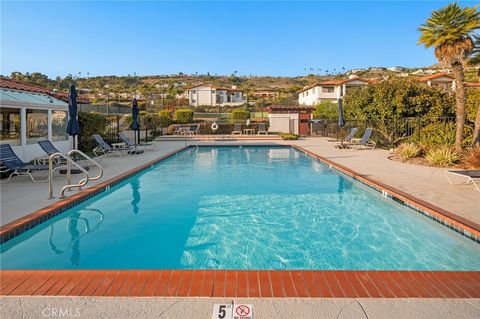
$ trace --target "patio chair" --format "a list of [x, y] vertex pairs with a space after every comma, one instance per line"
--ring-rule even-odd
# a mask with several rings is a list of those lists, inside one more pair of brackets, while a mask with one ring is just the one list
[[[39, 141], [36, 141], [45, 152], [47, 156], [46, 159], [48, 160], [50, 156], [56, 153], [59, 153], [64, 154], [58, 150], [53, 144], [50, 140], [43, 140]], [[78, 161], [74, 159], [73, 158], [74, 161], [88, 171], [89, 169], [89, 165], [83, 161]], [[56, 158], [56, 164], [61, 165], [66, 165], [66, 160], [62, 158]], [[71, 168], [71, 172], [73, 173], [77, 173], [82, 172], [76, 168]], [[66, 173], [66, 168], [61, 170], [60, 171], [61, 175]], [[45, 158], [40, 158], [43, 159]]]
[[[121, 132], [117, 134], [123, 142], [130, 148], [134, 148], [135, 147], [135, 143], [131, 141], [131, 139], [127, 137], [125, 133], [123, 132]], [[155, 147], [155, 143], [137, 143], [136, 146], [147, 148], [147, 147], [151, 147], [151, 149], [154, 149]]]
[[198, 135], [200, 132], [200, 126], [198, 123], [197, 125], [191, 126], [189, 128], [189, 134], [192, 135]]
[[448, 175], [453, 175], [458, 176], [463, 178], [467, 178], [464, 184], [468, 184], [472, 183], [477, 191], [480, 191], [479, 185], [477, 184], [475, 180], [479, 180], [480, 182], [480, 170], [461, 170], [453, 171], [449, 170], [445, 172], [446, 177], [447, 177], [451, 184], [452, 184], [456, 185], [460, 183], [454, 183], [450, 176]]
[[354, 142], [351, 138], [351, 142], [347, 144], [352, 148], [352, 150], [355, 148], [360, 148], [365, 149], [363, 150], [369, 149], [373, 150], [376, 146], [376, 143], [372, 140], [370, 138], [372, 134], [373, 130], [372, 128], [367, 128], [365, 131], [364, 135], [362, 137], [358, 142]]
[[259, 123], [258, 126], [258, 130], [257, 135], [268, 135], [268, 130], [267, 132], [265, 123]]
[[231, 134], [234, 135], [240, 135], [242, 134], [241, 127], [241, 123], [235, 123], [234, 126], [234, 128]]
[[[8, 178], [6, 182], [9, 182], [12, 176], [16, 175], [19, 176], [29, 176], [33, 182], [47, 182], [48, 178], [44, 180], [36, 180], [32, 174], [32, 172], [37, 171], [44, 171], [49, 169], [49, 165], [34, 165], [28, 164], [22, 161], [15, 153], [12, 148], [9, 144], [0, 144], [0, 160], [4, 169], [1, 170], [2, 173], [12, 171]], [[60, 166], [56, 165], [54, 171], [65, 166]]]
[[92, 150], [96, 157], [111, 155], [123, 156], [122, 155], [121, 151], [126, 151], [129, 156], [133, 150], [134, 152], [134, 149], [129, 148], [131, 147], [119, 149], [115, 149], [107, 143], [104, 140], [100, 135], [94, 133], [93, 137], [96, 143], [97, 143], [97, 147], [96, 147]]
[[333, 140], [331, 141], [337, 142], [336, 147], [339, 148], [345, 148], [351, 145], [351, 141], [354, 137], [358, 129], [357, 127], [352, 127], [348, 135], [342, 140]]

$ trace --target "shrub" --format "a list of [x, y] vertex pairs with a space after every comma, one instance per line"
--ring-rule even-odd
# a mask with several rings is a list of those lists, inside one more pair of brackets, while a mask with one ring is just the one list
[[281, 136], [283, 140], [298, 140], [298, 135], [297, 135], [290, 133], [280, 133], [279, 135]]
[[108, 124], [107, 118], [103, 115], [92, 113], [79, 112], [78, 115], [79, 125], [81, 131], [79, 137], [79, 143], [78, 147], [81, 151], [86, 152], [91, 152], [96, 145], [92, 137], [95, 134], [104, 135]]
[[473, 169], [480, 168], [480, 145], [477, 146], [469, 151], [465, 157], [465, 163], [469, 168]]
[[426, 155], [426, 159], [432, 164], [435, 166], [446, 167], [446, 166], [450, 166], [457, 162], [459, 159], [458, 155], [453, 151], [451, 147], [447, 146], [443, 146], [438, 148], [429, 150]]
[[245, 121], [250, 118], [250, 113], [248, 110], [242, 109], [238, 108], [240, 109], [236, 109], [231, 112], [231, 118], [232, 122], [243, 121]]
[[158, 112], [157, 123], [162, 127], [168, 127], [172, 122], [171, 112], [167, 110], [162, 110]]
[[175, 121], [181, 124], [185, 124], [192, 123], [194, 114], [193, 110], [189, 109], [177, 109], [175, 112]]
[[338, 118], [338, 105], [329, 101], [324, 101], [319, 104], [315, 106], [315, 109], [313, 113], [313, 117], [316, 119], [334, 119]]
[[[434, 148], [440, 146], [450, 146], [454, 145], [455, 141], [456, 128], [454, 122], [446, 122], [442, 123], [440, 122], [438, 123], [432, 123], [420, 128], [420, 138], [419, 143], [425, 148]], [[473, 129], [470, 125], [466, 124], [464, 128], [464, 147], [471, 144], [472, 140], [473, 133]], [[415, 131], [411, 138], [417, 139], [417, 134]]]
[[421, 147], [420, 147], [414, 143], [402, 143], [398, 148], [397, 152], [400, 157], [405, 160], [412, 158], [418, 157], [421, 153], [422, 151]]

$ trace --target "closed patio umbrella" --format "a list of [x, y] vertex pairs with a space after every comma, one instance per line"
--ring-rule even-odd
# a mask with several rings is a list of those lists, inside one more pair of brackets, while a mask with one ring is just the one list
[[66, 133], [73, 137], [73, 149], [76, 149], [76, 145], [75, 141], [76, 137], [80, 133], [80, 129], [78, 121], [77, 95], [75, 87], [72, 83], [69, 88], [68, 105], [68, 109], [69, 117], [66, 130]]
[[[138, 120], [139, 112], [138, 103], [136, 98], [134, 98], [132, 102], [132, 123], [130, 126], [131, 129], [135, 131], [135, 148], [137, 144], [137, 134], [139, 135], [139, 125]], [[139, 141], [140, 137], [138, 136], [138, 143], [141, 142]]]
[[343, 102], [341, 98], [338, 101], [338, 111], [339, 115], [338, 122], [338, 126], [341, 127], [345, 126], [345, 121], [343, 111]]
[[[343, 113], [343, 102], [341, 98], [339, 98], [338, 101], [338, 116], [339, 114], [338, 123], [338, 127], [340, 128], [344, 126], [345, 126], [345, 121]], [[341, 144], [342, 146], [343, 144], [343, 137], [342, 135]], [[340, 131], [340, 130], [341, 129], [337, 130]], [[338, 135], [337, 138], [338, 140]]]

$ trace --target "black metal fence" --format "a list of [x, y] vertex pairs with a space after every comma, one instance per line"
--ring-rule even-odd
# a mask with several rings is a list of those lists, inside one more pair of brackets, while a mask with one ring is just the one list
[[[424, 142], [432, 141], [438, 144], [453, 144], [455, 137], [455, 117], [437, 117], [433, 118], [421, 117], [403, 117], [405, 118], [376, 120], [347, 120], [344, 127], [338, 127], [338, 120], [328, 119], [313, 120], [311, 124], [311, 135], [331, 137], [339, 139], [347, 135], [351, 128], [358, 127], [357, 137], [361, 137], [366, 127], [373, 127], [372, 139], [376, 141], [379, 146], [386, 147], [394, 147], [403, 142], [409, 141]], [[473, 129], [473, 122], [466, 121], [465, 131], [468, 135], [469, 130]]]

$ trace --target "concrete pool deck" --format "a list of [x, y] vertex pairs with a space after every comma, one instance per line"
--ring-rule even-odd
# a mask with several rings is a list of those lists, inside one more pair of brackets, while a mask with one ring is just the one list
[[[235, 299], [236, 304], [252, 304], [254, 318], [273, 319], [331, 318], [340, 319], [396, 319], [419, 318], [433, 318], [437, 319], [450, 318], [477, 319], [480, 315], [480, 299], [354, 299], [350, 298], [342, 299], [289, 299], [255, 298], [243, 299]], [[159, 318], [182, 319], [188, 318], [203, 319], [212, 319], [213, 304], [231, 304], [233, 299], [209, 298], [157, 298], [153, 297], [143, 298], [114, 298], [104, 297], [98, 298], [80, 297], [4, 297], [0, 300], [0, 314], [2, 318], [20, 318], [27, 319], [51, 317], [54, 310], [58, 315], [60, 309], [81, 319], [116, 318], [133, 318], [142, 319]]]

